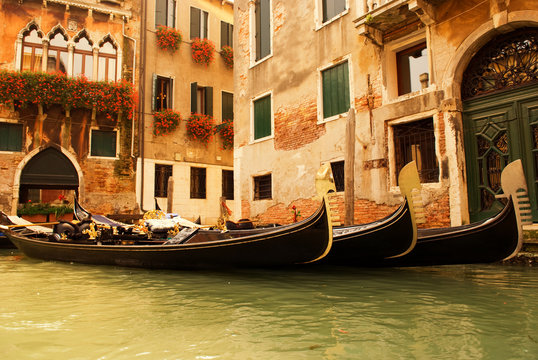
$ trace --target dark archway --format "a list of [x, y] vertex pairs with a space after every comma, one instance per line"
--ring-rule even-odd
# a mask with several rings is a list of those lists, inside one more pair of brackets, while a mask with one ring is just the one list
[[463, 102], [463, 118], [470, 218], [473, 221], [490, 216], [504, 206], [496, 196], [502, 192], [500, 185], [500, 175], [504, 167], [513, 160], [521, 159], [526, 173], [534, 220], [538, 220], [537, 182], [538, 144], [538, 28], [522, 28], [507, 34], [504, 34], [493, 39], [480, 49], [472, 59], [463, 75], [461, 91]]
[[49, 147], [35, 155], [25, 166], [22, 170], [20, 180], [19, 203], [25, 203], [29, 201], [32, 190], [36, 189], [55, 190], [73, 190], [78, 194], [79, 181], [78, 174], [72, 162], [60, 151], [53, 147]]

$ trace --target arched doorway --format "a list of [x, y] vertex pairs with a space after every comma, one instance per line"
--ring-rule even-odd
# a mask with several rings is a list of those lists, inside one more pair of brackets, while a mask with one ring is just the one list
[[463, 118], [470, 221], [476, 221], [490, 216], [499, 211], [503, 204], [496, 196], [502, 192], [500, 185], [500, 174], [507, 163], [517, 159], [522, 159], [527, 179], [534, 221], [538, 220], [537, 182], [538, 152], [538, 28], [522, 28], [513, 32], [496, 37], [486, 44], [472, 59], [463, 75], [461, 93], [463, 101]]
[[49, 202], [56, 199], [60, 193], [62, 195], [69, 191], [78, 195], [79, 181], [79, 177], [75, 167], [68, 157], [54, 147], [48, 147], [35, 155], [27, 162], [21, 172], [19, 190], [19, 203], [25, 203], [29, 201], [36, 202]]

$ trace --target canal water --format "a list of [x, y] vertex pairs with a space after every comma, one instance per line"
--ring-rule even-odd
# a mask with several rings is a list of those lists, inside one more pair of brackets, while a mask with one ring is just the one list
[[538, 268], [500, 265], [445, 266], [424, 268], [366, 269], [328, 267], [278, 270], [182, 271], [160, 271], [39, 261], [27, 258], [14, 250], [0, 250], [0, 359], [312, 359], [538, 359]]

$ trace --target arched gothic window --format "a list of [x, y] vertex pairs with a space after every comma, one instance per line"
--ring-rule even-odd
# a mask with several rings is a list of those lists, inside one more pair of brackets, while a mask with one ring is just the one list
[[87, 34], [83, 33], [75, 42], [74, 52], [73, 73], [73, 77], [80, 76], [85, 76], [87, 79], [92, 80], [93, 74], [93, 53], [92, 42], [88, 39]]
[[67, 37], [59, 30], [58, 30], [50, 36], [48, 52], [47, 57], [47, 72], [58, 72], [67, 73], [68, 54], [67, 49]]
[[22, 50], [22, 58], [21, 71], [40, 71], [42, 67], [43, 46], [41, 34], [39, 32], [36, 25], [32, 25], [27, 32], [23, 33]]
[[469, 64], [463, 76], [461, 93], [464, 100], [480, 95], [521, 85], [538, 82], [538, 28], [523, 28], [495, 38], [478, 51]]
[[99, 49], [98, 62], [98, 81], [117, 81], [117, 50], [111, 39], [107, 37], [102, 43]]

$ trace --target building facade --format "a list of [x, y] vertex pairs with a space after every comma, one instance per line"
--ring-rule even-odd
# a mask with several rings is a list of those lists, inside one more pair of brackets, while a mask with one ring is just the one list
[[[233, 180], [233, 150], [231, 144], [225, 142], [221, 131], [227, 129], [233, 131], [233, 102], [234, 94], [232, 65], [224, 61], [225, 48], [233, 48], [233, 2], [216, 0], [192, 0], [186, 1], [164, 0], [145, 1], [145, 30], [141, 37], [143, 49], [140, 98], [144, 99], [141, 105], [140, 155], [137, 168], [137, 198], [143, 210], [149, 210], [157, 207], [177, 213], [191, 221], [200, 217], [203, 223], [214, 223], [220, 215], [221, 198], [225, 197], [228, 208], [234, 207]], [[175, 46], [166, 47], [167, 38], [162, 32], [168, 32], [168, 36], [182, 36]], [[162, 128], [162, 116], [172, 122], [169, 128]], [[200, 46], [202, 50], [197, 51], [193, 46]], [[206, 62], [209, 52], [212, 59]]]
[[236, 175], [236, 212], [263, 222], [289, 222], [293, 205], [307, 215], [316, 207], [314, 176], [321, 163], [331, 163], [337, 189], [332, 201], [338, 217], [343, 218], [344, 162], [347, 117], [351, 110], [355, 116], [354, 188], [355, 198], [355, 224], [377, 219], [393, 210], [401, 201], [397, 180], [398, 171], [408, 162], [415, 159], [420, 174], [427, 219], [426, 227], [458, 225], [486, 217], [500, 208], [500, 171], [510, 161], [521, 158], [526, 172], [533, 213], [537, 219], [536, 159], [538, 126], [537, 68], [538, 42], [538, 3], [526, 0], [461, 1], [457, 0], [325, 0], [303, 1], [279, 0], [236, 0], [235, 5], [236, 42], [235, 85], [235, 131], [234, 168]]
[[134, 90], [137, 86], [136, 64], [138, 60], [136, 40], [140, 31], [140, 7], [138, 2], [128, 0], [76, 1], [54, 0], [2, 0], [0, 4], [1, 37], [4, 41], [0, 47], [1, 93], [0, 124], [0, 210], [14, 215], [20, 205], [32, 202], [50, 202], [58, 198], [71, 200], [75, 193], [88, 208], [99, 213], [133, 212], [138, 209], [135, 194], [135, 105]]

